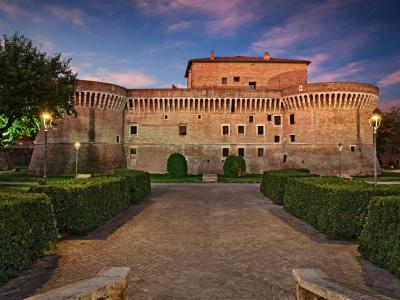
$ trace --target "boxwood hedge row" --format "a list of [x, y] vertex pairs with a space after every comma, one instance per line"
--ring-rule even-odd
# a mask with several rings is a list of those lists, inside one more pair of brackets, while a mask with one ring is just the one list
[[378, 265], [387, 269], [400, 278], [400, 195], [396, 196], [380, 197], [375, 197], [370, 201], [368, 209], [368, 215], [363, 229], [360, 238], [359, 250], [365, 258]]
[[341, 239], [349, 239], [358, 237], [365, 221], [368, 206], [373, 196], [382, 195], [400, 194], [400, 186], [381, 186], [375, 187], [367, 183], [331, 177], [310, 177], [308, 178], [293, 178], [289, 179], [284, 197], [284, 208], [293, 215], [304, 220], [316, 228], [327, 234], [330, 238]]
[[17, 271], [31, 265], [37, 257], [41, 256], [51, 242], [55, 241], [57, 237], [57, 233], [52, 206], [48, 197], [44, 194], [1, 192], [0, 195], [0, 284], [15, 276]]
[[261, 183], [260, 187], [260, 191], [267, 197], [271, 199], [274, 203], [282, 205], [285, 192], [287, 184], [289, 178], [296, 177], [307, 177], [311, 176], [308, 169], [282, 169], [280, 170], [275, 170], [264, 172]]
[[151, 192], [151, 186], [150, 177], [149, 173], [143, 171], [137, 170], [119, 169], [115, 171], [115, 176], [125, 177], [128, 185], [130, 199], [133, 204], [141, 202], [145, 197], [147, 195]]

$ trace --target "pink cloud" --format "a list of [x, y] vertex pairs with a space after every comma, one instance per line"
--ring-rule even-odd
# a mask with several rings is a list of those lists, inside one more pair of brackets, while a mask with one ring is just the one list
[[51, 14], [59, 20], [65, 22], [70, 23], [74, 26], [76, 27], [80, 27], [84, 25], [87, 18], [85, 14], [81, 9], [75, 8], [70, 9], [59, 6], [49, 6], [48, 9]]
[[379, 81], [378, 84], [379, 85], [382, 87], [388, 86], [394, 84], [400, 83], [400, 70], [394, 72], [389, 74]]
[[97, 70], [93, 74], [89, 74], [78, 79], [108, 82], [120, 85], [129, 88], [136, 88], [149, 86], [155, 84], [155, 80], [151, 77], [147, 75], [138, 72], [132, 71], [113, 72], [107, 69], [102, 68]]
[[168, 26], [167, 31], [170, 32], [174, 32], [183, 30], [189, 28], [191, 26], [192, 22], [186, 21], [181, 21], [172, 24]]
[[15, 17], [19, 15], [23, 14], [23, 9], [17, 6], [15, 3], [11, 3], [11, 1], [7, 0], [0, 0], [0, 12], [2, 12], [11, 17]]
[[379, 103], [379, 108], [383, 111], [388, 112], [390, 111], [392, 107], [400, 107], [400, 97], [399, 99], [395, 99], [387, 101], [383, 101]]

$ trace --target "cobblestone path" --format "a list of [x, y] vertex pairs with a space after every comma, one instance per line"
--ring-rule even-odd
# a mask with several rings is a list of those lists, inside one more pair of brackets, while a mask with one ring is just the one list
[[360, 258], [355, 243], [329, 241], [321, 234], [306, 224], [290, 215], [260, 194], [258, 185], [246, 184], [190, 184], [186, 185], [154, 185], [151, 197], [143, 204], [133, 207], [83, 238], [73, 237], [58, 243], [57, 256], [44, 258], [33, 268], [24, 272], [21, 276], [0, 288], [0, 298], [14, 299], [61, 286], [96, 274], [100, 269], [113, 266], [130, 266], [129, 289], [130, 299], [294, 299], [295, 287], [291, 271], [294, 267], [320, 268], [336, 280], [367, 291], [397, 298], [400, 294], [400, 282], [382, 269], [377, 268]]

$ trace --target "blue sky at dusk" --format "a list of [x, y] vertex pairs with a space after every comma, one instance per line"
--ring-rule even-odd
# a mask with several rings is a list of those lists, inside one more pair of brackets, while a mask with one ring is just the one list
[[400, 1], [361, 1], [357, 0], [321, 1], [203, 0], [130, 0], [112, 0], [108, 1], [94, 0], [80, 1], [0, 0], [0, 33], [11, 35], [15, 30], [23, 33], [50, 54], [61, 52], [66, 57], [72, 57], [72, 66], [79, 73], [78, 78], [104, 81], [119, 84], [128, 88], [145, 87], [169, 87], [173, 84], [186, 87], [184, 73], [188, 59], [209, 56], [209, 50], [215, 50], [217, 56], [251, 55], [260, 57], [267, 50], [273, 57], [310, 59], [313, 63], [309, 66], [308, 82], [331, 81], [357, 81], [373, 83], [380, 87], [382, 107], [389, 107], [395, 104], [400, 105], [400, 19], [398, 15]]

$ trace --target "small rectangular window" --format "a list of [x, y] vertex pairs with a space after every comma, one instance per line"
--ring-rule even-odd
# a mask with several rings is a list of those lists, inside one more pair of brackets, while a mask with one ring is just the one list
[[264, 155], [264, 148], [257, 148], [257, 156], [259, 157], [263, 157]]
[[252, 116], [249, 116], [249, 123], [253, 123], [254, 121], [254, 116], [250, 115]]
[[130, 134], [133, 135], [137, 135], [138, 131], [138, 125], [131, 125], [130, 128]]
[[136, 156], [137, 152], [137, 148], [135, 147], [131, 147], [130, 150], [130, 157], [132, 157]]
[[256, 82], [249, 82], [249, 89], [251, 90], [255, 90], [256, 88]]
[[201, 114], [198, 114], [197, 117], [199, 120], [203, 117], [202, 116]]
[[272, 121], [272, 115], [267, 115], [267, 121], [270, 122]]
[[289, 117], [290, 121], [289, 119], [290, 122], [290, 126], [291, 125], [295, 124], [295, 118], [294, 114], [290, 114], [290, 119]]
[[283, 163], [286, 163], [287, 161], [287, 157], [286, 153], [283, 157]]
[[229, 155], [229, 148], [223, 148], [222, 151], [222, 156], [224, 157], [228, 157]]
[[227, 83], [227, 77], [222, 77], [221, 83], [224, 85], [228, 84]]
[[244, 157], [244, 148], [238, 148], [238, 156]]
[[116, 143], [120, 143], [120, 137], [118, 134], [116, 137]]
[[168, 115], [166, 113], [164, 116], [165, 121], [166, 120], [168, 120]]
[[179, 135], [185, 136], [186, 134], [187, 136], [187, 126], [185, 125], [179, 125]]
[[222, 134], [225, 135], [229, 135], [229, 126], [227, 125], [223, 125], [222, 128]]
[[280, 143], [280, 136], [279, 135], [275, 135], [274, 138], [274, 142], [276, 143]]
[[257, 134], [260, 135], [264, 135], [264, 126], [262, 125], [258, 125], [257, 128]]
[[236, 76], [234, 78], [234, 82], [240, 82], [240, 77]]
[[355, 151], [356, 146], [352, 145], [350, 147], [350, 151], [352, 152], [356, 152]]
[[274, 125], [281, 125], [281, 116], [277, 116], [279, 115], [275, 116], [274, 117]]
[[291, 142], [295, 142], [295, 135], [293, 134], [291, 135], [290, 136], [290, 140]]
[[238, 128], [238, 134], [241, 135], [245, 134], [245, 129], [244, 125], [238, 125], [237, 130]]

